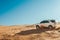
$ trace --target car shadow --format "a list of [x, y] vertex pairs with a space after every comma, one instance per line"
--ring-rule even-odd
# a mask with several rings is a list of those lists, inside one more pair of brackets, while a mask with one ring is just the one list
[[18, 33], [14, 34], [17, 35], [26, 35], [33, 34], [37, 34], [47, 31], [51, 31], [52, 29], [45, 28], [43, 29], [40, 28], [39, 30], [35, 29], [28, 30], [22, 31]]

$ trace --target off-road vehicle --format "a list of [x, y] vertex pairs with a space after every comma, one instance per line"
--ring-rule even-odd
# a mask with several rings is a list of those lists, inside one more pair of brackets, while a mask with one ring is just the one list
[[51, 29], [56, 27], [56, 21], [54, 20], [44, 20], [42, 21], [38, 24], [36, 24], [36, 29], [38, 29], [42, 27], [47, 27]]

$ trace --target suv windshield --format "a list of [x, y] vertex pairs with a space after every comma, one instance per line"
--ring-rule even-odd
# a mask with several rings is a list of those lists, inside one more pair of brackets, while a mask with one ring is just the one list
[[49, 21], [42, 21], [39, 23], [49, 23]]

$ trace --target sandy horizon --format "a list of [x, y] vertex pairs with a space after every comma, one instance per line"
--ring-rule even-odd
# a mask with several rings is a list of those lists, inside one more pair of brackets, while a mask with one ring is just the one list
[[[60, 40], [60, 24], [58, 24], [56, 28], [56, 29], [51, 30], [47, 29], [37, 30], [36, 29], [35, 25], [18, 25], [6, 26], [0, 26], [0, 40]], [[47, 39], [48, 38], [50, 39]]]

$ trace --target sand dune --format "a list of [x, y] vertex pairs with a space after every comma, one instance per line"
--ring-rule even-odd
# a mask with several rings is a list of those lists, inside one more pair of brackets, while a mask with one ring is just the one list
[[38, 30], [35, 29], [37, 28], [33, 25], [19, 25], [7, 26], [0, 26], [0, 40], [60, 40], [60, 24], [57, 24], [57, 25], [56, 29], [49, 29], [45, 28]]

